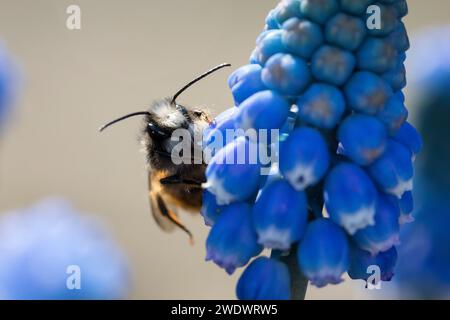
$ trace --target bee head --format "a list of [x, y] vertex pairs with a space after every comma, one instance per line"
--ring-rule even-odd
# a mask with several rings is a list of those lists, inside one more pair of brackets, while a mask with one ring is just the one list
[[110, 122], [100, 128], [101, 131], [116, 123], [134, 116], [145, 116], [146, 122], [145, 131], [151, 139], [160, 141], [170, 138], [174, 130], [183, 128], [186, 129], [191, 129], [193, 124], [202, 123], [210, 123], [211, 121], [206, 113], [201, 110], [189, 110], [176, 102], [176, 99], [187, 89], [197, 82], [214, 72], [225, 67], [232, 66], [226, 63], [217, 66], [214, 68], [209, 70], [188, 83], [182, 88], [171, 98], [156, 102], [151, 106], [150, 110], [146, 111], [135, 112], [124, 116]]

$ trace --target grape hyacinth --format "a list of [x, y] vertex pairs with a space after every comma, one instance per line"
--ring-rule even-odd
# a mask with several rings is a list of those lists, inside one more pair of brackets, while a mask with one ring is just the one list
[[5, 213], [0, 217], [0, 299], [114, 299], [126, 298], [130, 284], [128, 263], [123, 253], [104, 228], [95, 220], [81, 215], [65, 200], [57, 198], [48, 198], [28, 208]]
[[[303, 297], [307, 284], [295, 280], [304, 277], [317, 287], [340, 283], [346, 271], [355, 279], [367, 279], [367, 267], [374, 264], [382, 268], [382, 280], [389, 281], [393, 275], [401, 222], [410, 221], [412, 211], [413, 161], [420, 150], [420, 136], [407, 121], [408, 115], [402, 91], [406, 84], [404, 63], [409, 42], [402, 19], [407, 13], [406, 0], [283, 0], [267, 15], [265, 28], [257, 39], [249, 64], [237, 69], [228, 79], [236, 106], [222, 114], [206, 132], [206, 150], [216, 143], [206, 174], [207, 178], [203, 214], [207, 225], [212, 226], [207, 242], [207, 257], [229, 273], [244, 266], [264, 248], [273, 250], [271, 257], [259, 257], [246, 268], [238, 283], [237, 294], [240, 299], [297, 299]], [[261, 139], [241, 134], [221, 144], [210, 138], [233, 128], [242, 131], [280, 130], [279, 138], [264, 144]], [[276, 162], [264, 163], [258, 151], [252, 162], [232, 163], [224, 161], [241, 152], [247, 161], [251, 158], [251, 151], [271, 149], [277, 156]], [[272, 175], [266, 178], [261, 177], [261, 169], [270, 166]], [[293, 287], [292, 283], [303, 286], [303, 294]], [[295, 257], [296, 263], [287, 263], [284, 257]]]
[[10, 112], [10, 108], [13, 103], [17, 93], [18, 87], [18, 69], [15, 63], [8, 53], [3, 43], [0, 42], [0, 134], [4, 126], [8, 116]]

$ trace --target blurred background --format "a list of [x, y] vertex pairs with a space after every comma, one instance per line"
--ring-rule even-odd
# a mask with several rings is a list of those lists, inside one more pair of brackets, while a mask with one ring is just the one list
[[[169, 1], [151, 0], [73, 0], [0, 0], [0, 38], [18, 64], [22, 75], [21, 93], [0, 138], [0, 212], [8, 212], [17, 208], [29, 207], [41, 199], [50, 196], [65, 197], [79, 210], [102, 221], [123, 252], [129, 265], [131, 287], [125, 297], [140, 299], [235, 299], [235, 285], [240, 271], [231, 277], [211, 263], [204, 262], [205, 253], [204, 242], [208, 231], [200, 217], [182, 216], [195, 235], [196, 245], [191, 247], [182, 231], [168, 235], [161, 232], [151, 218], [147, 194], [147, 177], [144, 158], [137, 140], [140, 120], [125, 122], [102, 134], [98, 134], [97, 128], [107, 121], [129, 112], [142, 110], [155, 99], [169, 96], [196, 75], [219, 63], [228, 62], [238, 67], [246, 63], [269, 10], [276, 6], [277, 0], [173, 0]], [[224, 70], [193, 87], [180, 99], [185, 105], [206, 107], [214, 116], [234, 103], [225, 81], [232, 70]], [[405, 21], [410, 37], [430, 26], [450, 23], [450, 2], [446, 0], [408, 0], [410, 12]], [[339, 286], [329, 286], [323, 289], [309, 288], [306, 299], [339, 299], [368, 298], [363, 282], [347, 281]], [[67, 7], [76, 3], [81, 9], [81, 30], [66, 29]], [[407, 103], [415, 123], [418, 113], [412, 100], [412, 93], [408, 92]], [[408, 79], [416, 78], [417, 67], [408, 70]], [[409, 54], [418, 49], [413, 40]]]

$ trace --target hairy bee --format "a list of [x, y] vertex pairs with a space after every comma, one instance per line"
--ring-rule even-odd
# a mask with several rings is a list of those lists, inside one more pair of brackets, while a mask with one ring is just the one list
[[192, 80], [177, 92], [173, 97], [154, 102], [148, 110], [128, 114], [110, 122], [100, 128], [100, 132], [118, 122], [136, 116], [144, 116], [144, 128], [142, 134], [142, 140], [147, 156], [149, 168], [148, 177], [149, 200], [152, 214], [157, 224], [165, 231], [171, 231], [178, 227], [189, 235], [191, 242], [193, 242], [193, 235], [180, 220], [177, 213], [179, 208], [192, 212], [198, 212], [202, 205], [202, 185], [206, 180], [205, 175], [206, 163], [202, 160], [198, 161], [184, 162], [180, 164], [175, 164], [172, 158], [174, 143], [171, 138], [175, 130], [182, 129], [187, 130], [192, 138], [189, 143], [192, 150], [199, 147], [194, 137], [211, 123], [211, 118], [205, 111], [198, 109], [191, 109], [177, 103], [177, 98], [187, 89], [197, 82], [218, 70], [232, 65], [225, 63], [211, 69]]

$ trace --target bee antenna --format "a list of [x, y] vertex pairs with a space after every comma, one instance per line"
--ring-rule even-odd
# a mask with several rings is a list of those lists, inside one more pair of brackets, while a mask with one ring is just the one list
[[100, 127], [99, 131], [101, 132], [110, 126], [116, 123], [129, 118], [136, 116], [146, 115], [150, 115], [151, 114], [147, 111], [139, 111], [141, 112], [136, 112], [128, 114], [112, 121]]
[[171, 104], [176, 104], [176, 99], [186, 90], [194, 84], [213, 73], [225, 67], [229, 67], [232, 65], [228, 63], [223, 63], [207, 71], [201, 75], [197, 77], [191, 81], [178, 91], [173, 97], [171, 101]]

